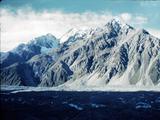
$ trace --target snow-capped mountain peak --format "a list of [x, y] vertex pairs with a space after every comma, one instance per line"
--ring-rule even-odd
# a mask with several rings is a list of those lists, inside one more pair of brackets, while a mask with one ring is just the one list
[[90, 32], [90, 30], [88, 29], [81, 29], [71, 28], [73, 29], [69, 29], [66, 33], [61, 36], [60, 41], [64, 42], [68, 41], [69, 42], [73, 42], [77, 39], [81, 39], [82, 38], [87, 37], [87, 36]]
[[95, 28], [81, 29], [79, 29], [73, 28], [67, 31], [60, 39], [60, 41], [63, 41], [64, 43], [69, 45], [78, 40], [87, 39], [88, 39], [94, 36], [98, 36], [102, 34], [110, 34], [112, 38], [114, 36], [112, 35], [122, 34], [126, 35], [127, 34], [131, 32], [129, 31], [135, 31], [135, 29], [129, 25], [127, 24], [123, 21], [122, 22], [119, 18], [115, 18], [113, 19], [108, 22], [104, 26]]
[[127, 33], [129, 30], [134, 30], [134, 28], [126, 23], [124, 22], [126, 21], [124, 21], [119, 18], [113, 18], [115, 19], [111, 19], [105, 26], [105, 27], [110, 30], [107, 31], [113, 31], [113, 30], [118, 33], [119, 32]]
[[37, 45], [43, 47], [49, 48], [56, 47], [57, 49], [59, 42], [58, 38], [57, 40], [56, 37], [49, 33], [48, 34], [38, 37], [32, 40], [27, 44], [32, 45]]
[[123, 21], [119, 19], [121, 18], [115, 18], [111, 19], [108, 23], [111, 24], [116, 27], [116, 25], [118, 25], [122, 27], [127, 26], [127, 24]]
[[[34, 56], [40, 54], [44, 54], [48, 53], [51, 49], [55, 49], [59, 47], [60, 43], [58, 39], [57, 39], [51, 34], [46, 34], [48, 35], [44, 35], [36, 38], [32, 40], [25, 44], [23, 43], [18, 46], [12, 50], [8, 52], [3, 54], [2, 59], [1, 57], [2, 66], [8, 66], [12, 64], [18, 62], [22, 62], [23, 60], [23, 62], [28, 60]], [[10, 57], [12, 57], [12, 60], [10, 60]], [[7, 61], [6, 63], [2, 61]]]
[[44, 53], [45, 52], [46, 52], [50, 49], [54, 48], [58, 48], [58, 47], [60, 43], [58, 39], [54, 36], [52, 34], [48, 33], [48, 34], [38, 37], [37, 37], [30, 41], [26, 44], [22, 44], [12, 51], [13, 53], [13, 51], [17, 53], [19, 53], [23, 52], [23, 50], [27, 51], [31, 51], [30, 50], [35, 48], [35, 47], [40, 49], [40, 51]]
[[[124, 22], [116, 18], [109, 21], [106, 25], [92, 29], [79, 30], [75, 29], [71, 29], [59, 39], [66, 41], [59, 46], [53, 53], [51, 52], [44, 56], [42, 50], [43, 47], [47, 48], [47, 49], [54, 46], [54, 42], [58, 43], [53, 36], [49, 34], [36, 38], [33, 42], [31, 41], [29, 45], [24, 45], [19, 46], [20, 51], [26, 47], [31, 51], [29, 52], [25, 50], [22, 55], [26, 60], [30, 59], [30, 63], [23, 61], [28, 69], [28, 71], [32, 71], [33, 80], [40, 81], [37, 85], [42, 86], [55, 86], [60, 85], [65, 86], [76, 89], [78, 87], [105, 86], [115, 85], [120, 86], [128, 86], [132, 85], [143, 86], [154, 86], [160, 85], [160, 72], [159, 68], [160, 64], [160, 40], [149, 34], [146, 30], [142, 29], [141, 30], [133, 28]], [[20, 76], [21, 78], [21, 73], [15, 72], [18, 68], [19, 72], [22, 68], [20, 63], [15, 69], [12, 65], [8, 68], [3, 69], [1, 78], [4, 78], [2, 83], [6, 83], [6, 80], [10, 82], [15, 81], [14, 83], [19, 85], [16, 78]], [[8, 61], [2, 62], [6, 64], [13, 56], [7, 59]], [[14, 75], [10, 72], [10, 70], [14, 72]], [[52, 56], [56, 56], [53, 60]], [[20, 83], [22, 79], [18, 79]], [[37, 55], [36, 58], [32, 55]], [[12, 78], [7, 76], [14, 76]], [[36, 76], [37, 78], [33, 78]]]

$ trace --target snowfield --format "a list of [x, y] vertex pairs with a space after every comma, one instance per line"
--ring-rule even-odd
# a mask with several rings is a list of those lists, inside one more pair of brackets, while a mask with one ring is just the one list
[[78, 88], [78, 86], [74, 88], [72, 87], [65, 86], [53, 87], [34, 87], [18, 86], [6, 86], [2, 85], [1, 88], [2, 91], [11, 91], [12, 93], [23, 92], [40, 91], [78, 91], [76, 92], [81, 91], [89, 91], [87, 92], [96, 91], [103, 91], [110, 92], [108, 91], [124, 92], [145, 91], [156, 91], [160, 92], [160, 87], [158, 86], [152, 86], [154, 87], [148, 86], [149, 87], [143, 86], [144, 87], [140, 86], [106, 86], [102, 87], [104, 86], [99, 87], [93, 86], [95, 87], [91, 86], [79, 86]]

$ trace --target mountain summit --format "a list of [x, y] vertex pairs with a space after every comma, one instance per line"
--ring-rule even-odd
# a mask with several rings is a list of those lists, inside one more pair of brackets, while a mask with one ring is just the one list
[[[91, 86], [128, 86], [132, 85], [139, 86], [156, 86], [160, 85], [160, 39], [157, 38], [149, 34], [146, 30], [142, 30], [136, 29], [125, 23], [117, 19], [113, 19], [103, 26], [94, 29], [82, 30], [71, 30], [66, 33], [61, 39], [68, 39], [63, 43], [59, 45], [59, 42], [53, 43], [47, 40], [51, 38], [56, 39], [50, 35], [41, 38], [43, 42], [33, 41], [30, 42], [35, 45], [43, 46], [44, 44], [45, 48], [55, 49], [50, 52], [42, 52], [42, 46], [38, 53], [26, 58], [26, 56], [21, 57], [26, 60], [12, 62], [8, 63], [7, 61], [13, 61], [12, 56], [5, 59], [2, 59], [1, 64], [4, 67], [1, 67], [1, 84], [10, 85], [45, 86], [66, 86], [72, 88], [78, 88], [82, 86], [86, 87]], [[23, 45], [17, 50], [23, 51], [25, 45]], [[35, 52], [36, 48], [31, 50]]]

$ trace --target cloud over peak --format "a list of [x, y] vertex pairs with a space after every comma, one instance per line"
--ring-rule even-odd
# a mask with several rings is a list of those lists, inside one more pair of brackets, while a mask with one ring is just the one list
[[[125, 22], [136, 26], [136, 25], [140, 26], [148, 22], [148, 19], [142, 16], [133, 16], [132, 14], [128, 13], [124, 13], [117, 15], [113, 15], [112, 13], [108, 12], [97, 13], [93, 12], [75, 13], [67, 13], [60, 11], [49, 11], [51, 12], [46, 11], [40, 12], [36, 12], [30, 9], [25, 10], [18, 10], [17, 13], [13, 13], [10, 11], [6, 9], [0, 9], [1, 11], [1, 51], [7, 51], [12, 49], [21, 43], [25, 43], [34, 38], [35, 37], [49, 33], [53, 34], [54, 35], [58, 38], [59, 38], [70, 29], [73, 28], [88, 28], [92, 27], [92, 28], [106, 24], [107, 22], [108, 21], [117, 16], [123, 19]], [[63, 42], [65, 41], [60, 41]]]

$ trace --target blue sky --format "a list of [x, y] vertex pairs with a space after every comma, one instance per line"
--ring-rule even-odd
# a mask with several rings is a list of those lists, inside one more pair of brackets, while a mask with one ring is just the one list
[[[43, 34], [47, 34], [45, 33], [50, 32], [57, 37], [59, 37], [63, 34], [69, 29], [74, 27], [89, 26], [93, 27], [105, 24], [109, 18], [118, 16], [123, 18], [125, 22], [132, 25], [134, 27], [138, 27], [146, 29], [153, 34], [158, 37], [160, 36], [160, 23], [159, 25], [160, 17], [160, 1], [156, 0], [152, 1], [136, 0], [2, 0], [1, 5], [1, 11], [2, 21], [1, 19], [2, 27], [2, 50], [4, 51], [8, 50], [12, 47], [7, 47], [5, 44], [12, 39], [11, 43], [13, 47], [18, 44], [22, 42], [26, 42], [31, 39], [38, 35]], [[82, 20], [84, 24], [80, 23]], [[9, 27], [12, 26], [12, 30], [11, 27]]]
[[131, 13], [134, 15], [141, 15], [146, 17], [149, 18], [148, 24], [145, 25], [148, 27], [153, 27], [159, 29], [160, 29], [160, 24], [158, 24], [160, 20], [160, 12], [158, 12], [160, 9], [160, 1], [158, 0], [151, 1], [137, 0], [2, 0], [2, 7], [11, 9], [12, 10], [16, 12], [19, 9], [25, 9], [26, 6], [30, 6], [34, 11], [40, 12], [44, 10], [53, 11], [57, 10], [61, 10], [65, 12], [72, 13], [82, 13], [88, 11], [97, 12], [102, 12], [107, 11], [111, 12], [115, 15], [120, 14], [126, 12]]

